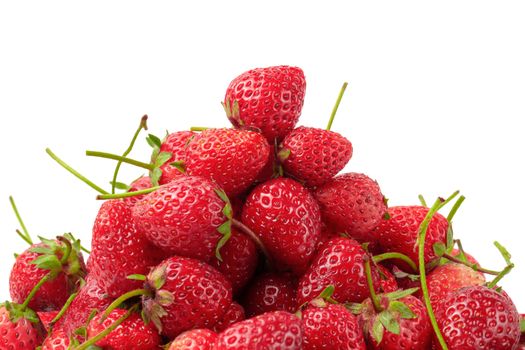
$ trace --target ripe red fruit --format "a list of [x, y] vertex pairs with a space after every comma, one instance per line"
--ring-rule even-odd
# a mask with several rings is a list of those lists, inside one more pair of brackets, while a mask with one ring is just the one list
[[209, 261], [214, 254], [215, 247], [221, 238], [221, 234], [217, 230], [220, 225], [227, 221], [222, 208], [226, 205], [216, 192], [217, 186], [209, 180], [201, 177], [191, 176], [183, 176], [175, 179], [168, 184], [149, 194], [137, 203], [132, 210], [132, 215], [139, 231], [143, 232], [153, 244], [173, 254]]
[[71, 344], [70, 336], [64, 331], [60, 329], [54, 330], [51, 334], [47, 336], [42, 345], [42, 350], [68, 350]]
[[279, 148], [279, 158], [286, 174], [303, 183], [308, 187], [315, 187], [320, 186], [332, 179], [338, 173], [342, 170], [351, 158], [353, 150], [351, 142], [338, 133], [329, 130], [307, 127], [298, 127], [285, 137]]
[[376, 181], [363, 174], [353, 173], [347, 173], [338, 176], [315, 190], [314, 195], [319, 204], [324, 221], [335, 229], [336, 232], [344, 233], [361, 242], [374, 242], [376, 238], [373, 233], [374, 228], [382, 221], [387, 209], [384, 197]]
[[304, 350], [322, 350], [326, 349], [335, 350], [343, 350], [347, 349], [364, 350], [366, 349], [363, 333], [356, 317], [342, 305], [310, 303], [302, 312], [302, 323], [304, 331]]
[[8, 306], [4, 305], [0, 305], [0, 349], [21, 350], [34, 349], [39, 345], [40, 335], [36, 326], [28, 319], [24, 317], [12, 315], [10, 311], [8, 311]]
[[[128, 188], [128, 192], [134, 192], [150, 188], [152, 187], [151, 180], [148, 176], [143, 176], [131, 183], [129, 190]], [[123, 198], [124, 202], [131, 206], [135, 205], [138, 201], [145, 197], [145, 194], [141, 195], [137, 195], [129, 197]]]
[[162, 172], [159, 180], [159, 184], [163, 185], [169, 183], [174, 179], [185, 175], [175, 166], [171, 163], [178, 162], [184, 163], [186, 159], [186, 149], [188, 144], [197, 133], [190, 131], [179, 131], [167, 135], [162, 142], [159, 149], [155, 148], [152, 155], [152, 164], [155, 164], [159, 155], [164, 152], [169, 152], [172, 156], [159, 167]]
[[247, 316], [251, 317], [272, 311], [287, 311], [292, 313], [296, 311], [298, 307], [296, 297], [297, 283], [294, 277], [288, 274], [265, 273], [256, 277], [250, 284], [243, 298], [243, 303]]
[[303, 330], [301, 320], [296, 316], [290, 313], [282, 311], [275, 311], [266, 313], [244, 321], [238, 322], [219, 334], [215, 350], [247, 350], [262, 349], [297, 350], [302, 349], [303, 339]]
[[[388, 208], [389, 218], [381, 221], [375, 232], [383, 250], [389, 252], [398, 252], [406, 255], [414, 261], [418, 266], [418, 248], [416, 243], [418, 238], [419, 228], [429, 209], [422, 206], [399, 206]], [[437, 258], [432, 245], [438, 242], [446, 243], [446, 237], [449, 223], [440, 213], [436, 213], [430, 222], [426, 235], [425, 246], [424, 250], [425, 264]], [[405, 265], [396, 261], [396, 265], [405, 270]]]
[[57, 310], [54, 310], [50, 311], [41, 311], [37, 312], [38, 318], [39, 318], [42, 325], [46, 331], [49, 331], [51, 322], [57, 315], [59, 311]]
[[244, 309], [241, 305], [236, 302], [232, 302], [230, 306], [226, 312], [223, 316], [212, 328], [213, 331], [220, 333], [231, 325], [235, 323], [239, 322], [245, 319], [245, 313]]
[[179, 335], [171, 344], [168, 350], [213, 350], [216, 348], [214, 346], [218, 336], [216, 333], [208, 329], [195, 329], [193, 330], [187, 331]]
[[246, 201], [243, 209], [242, 222], [259, 236], [277, 267], [284, 269], [291, 269], [298, 275], [305, 271], [315, 251], [316, 244], [320, 234], [321, 222], [319, 207], [312, 195], [300, 184], [294, 180], [283, 178], [271, 180], [259, 185], [251, 192]]
[[[106, 336], [94, 344], [104, 349], [119, 350], [137, 349], [146, 350], [158, 350], [161, 343], [161, 339], [153, 324], [146, 325], [138, 313], [133, 312], [119, 325]], [[110, 326], [116, 321], [127, 313], [127, 310], [121, 309], [115, 309], [109, 314], [107, 318], [102, 321], [103, 313], [100, 313], [91, 320], [87, 328], [88, 339], [93, 337], [100, 333]]]
[[247, 190], [253, 183], [269, 159], [270, 147], [267, 141], [261, 134], [252, 131], [232, 129], [207, 129], [194, 137], [187, 147], [185, 158], [186, 174], [204, 177], [213, 180], [230, 196], [236, 196]]
[[243, 234], [232, 228], [232, 235], [225, 245], [220, 249], [222, 261], [213, 256], [210, 265], [214, 267], [226, 277], [231, 283], [234, 295], [238, 294], [249, 281], [252, 277], [257, 267], [258, 261], [258, 254], [256, 245], [250, 238]]
[[98, 285], [111, 297], [116, 298], [129, 291], [140, 287], [141, 281], [127, 279], [130, 274], [146, 274], [155, 263], [153, 258], [154, 252], [149, 242], [143, 233], [137, 229], [131, 215], [131, 208], [122, 201], [115, 199], [104, 202], [99, 211], [94, 224], [92, 238], [92, 249], [88, 263], [90, 275], [98, 280]]
[[[365, 273], [364, 260], [365, 253], [367, 254], [358, 242], [352, 239], [342, 237], [330, 240], [325, 245], [323, 250], [319, 252], [304, 275], [300, 279], [298, 286], [297, 303], [301, 305], [314, 299], [327, 287], [331, 284], [336, 288], [332, 298], [341, 303], [352, 302], [357, 303], [361, 302], [370, 295]], [[372, 265], [372, 276], [376, 290], [380, 288], [380, 278], [379, 273], [376, 268]]]
[[299, 67], [279, 66], [259, 68], [248, 71], [235, 78], [230, 84], [225, 95], [224, 104], [228, 118], [235, 127], [249, 127], [259, 129], [272, 145], [275, 139], [281, 140], [293, 129], [300, 116], [304, 100], [306, 85], [303, 71]]
[[[516, 348], [520, 338], [520, 316], [510, 298], [501, 294], [494, 290], [484, 286], [472, 286], [460, 289], [447, 295], [437, 306], [435, 312], [438, 325], [449, 349], [474, 350], [507, 350]], [[437, 350], [441, 348], [434, 339]]]
[[143, 297], [143, 309], [148, 321], [151, 320], [164, 335], [170, 338], [174, 338], [184, 331], [196, 328], [209, 328], [214, 326], [223, 316], [232, 302], [232, 294], [230, 282], [215, 269], [201, 261], [175, 256], [167, 259], [149, 273], [144, 287], [149, 293]]
[[399, 289], [399, 287], [396, 279], [393, 273], [384, 266], [380, 264], [376, 264], [377, 268], [379, 269], [380, 279], [380, 290], [385, 293], [393, 292]]

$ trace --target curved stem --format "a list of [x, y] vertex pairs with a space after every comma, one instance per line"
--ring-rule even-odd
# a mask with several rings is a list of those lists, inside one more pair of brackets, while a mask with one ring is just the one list
[[419, 194], [418, 197], [422, 206], [427, 207], [428, 207], [428, 206], [425, 199], [424, 198], [422, 194]]
[[208, 127], [192, 127], [191, 126], [190, 131], [203, 131], [209, 129]]
[[457, 211], [465, 199], [465, 198], [462, 194], [455, 203], [451, 210], [450, 211], [447, 217], [447, 220], [450, 224], [452, 220]]
[[384, 310], [383, 309], [381, 305], [380, 301], [375, 291], [373, 284], [370, 260], [369, 256], [365, 253], [363, 260], [364, 258], [365, 275], [366, 273], [367, 284], [369, 288], [370, 293], [370, 297], [372, 301], [374, 308], [377, 313], [379, 313]]
[[64, 237], [62, 236], [57, 236], [57, 240], [65, 244], [66, 249], [60, 261], [60, 262], [62, 265], [66, 264], [70, 256], [72, 250], [72, 246], [70, 241]]
[[26, 298], [21, 306], [22, 309], [25, 310], [30, 302], [41, 287], [42, 285], [51, 280], [55, 277], [56, 273], [52, 271], [50, 271], [35, 285], [29, 294]]
[[394, 259], [398, 259], [403, 261], [409, 265], [411, 267], [414, 272], [418, 272], [418, 270], [417, 266], [414, 261], [407, 256], [401, 253], [393, 252], [387, 252], [389, 253], [385, 253], [374, 256], [373, 259], [374, 262], [378, 263], [385, 260]]
[[55, 317], [53, 319], [50, 323], [51, 328], [55, 323], [59, 321], [68, 309], [71, 304], [74, 300], [78, 294], [78, 292], [77, 292], [70, 295], [66, 302]]
[[120, 198], [124, 198], [136, 196], [153, 192], [161, 187], [159, 186], [155, 186], [150, 188], [142, 190], [131, 192], [127, 192], [115, 194], [108, 194], [98, 195], [97, 198], [99, 200], [116, 199]]
[[21, 226], [23, 232], [23, 236], [20, 232], [19, 234], [29, 245], [33, 245], [33, 242], [23, 221], [20, 215], [14, 200], [12, 196], [9, 196], [9, 200], [12, 208], [18, 221]]
[[337, 112], [338, 108], [348, 84], [349, 83], [345, 82], [344, 83], [340, 91], [337, 99], [332, 111], [326, 130], [330, 130], [334, 119]]
[[137, 296], [147, 295], [151, 295], [149, 291], [145, 289], [136, 289], [138, 290], [133, 290], [122, 295], [110, 304], [106, 309], [102, 318], [101, 317], [101, 322], [105, 320], [114, 309], [115, 309], [125, 301]]
[[486, 269], [482, 267], [477, 264], [473, 264], [467, 261], [464, 261], [458, 258], [447, 253], [444, 253], [442, 257], [454, 262], [457, 263], [464, 265], [473, 269], [473, 270], [492, 275], [499, 275], [500, 271], [497, 271]]
[[114, 154], [105, 152], [93, 151], [87, 150], [86, 152], [86, 156], [90, 156], [108, 159], [116, 160], [142, 168], [149, 170], [153, 170], [154, 166], [153, 164], [139, 161], [129, 158]]
[[[131, 152], [138, 136], [139, 135], [141, 130], [143, 129], [147, 130], [147, 115], [144, 115], [141, 119], [141, 120], [140, 124], [133, 137], [130, 144], [123, 154], [122, 156], [125, 157]], [[123, 160], [119, 160], [115, 168], [112, 181], [112, 188], [111, 193], [115, 193], [115, 188], [117, 180], [117, 176], [121, 165]]]
[[57, 156], [48, 148], [46, 148], [46, 153], [54, 160], [59, 164], [65, 169], [79, 179], [98, 192], [102, 194], [106, 194], [109, 192], [107, 192], [103, 189], [92, 182], [88, 179], [72, 168]]
[[257, 246], [262, 252], [265, 256], [269, 263], [273, 262], [272, 261], [271, 257], [268, 251], [259, 237], [249, 228], [240, 221], [234, 218], [232, 218], [232, 225], [237, 229], [248, 236]]
[[441, 333], [434, 313], [430, 301], [426, 277], [425, 262], [425, 256], [424, 251], [426, 235], [430, 222], [435, 213], [443, 206], [444, 201], [438, 198], [429, 210], [419, 228], [418, 239], [418, 255], [421, 289], [425, 305], [433, 328], [442, 350], [448, 350], [447, 345]]
[[497, 276], [495, 279], [490, 282], [487, 286], [489, 288], [494, 288], [500, 280], [504, 277], [513, 269], [515, 265], [512, 263], [508, 265], [497, 275]]

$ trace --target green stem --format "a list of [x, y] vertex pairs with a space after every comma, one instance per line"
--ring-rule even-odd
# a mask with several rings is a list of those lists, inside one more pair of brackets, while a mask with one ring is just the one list
[[444, 253], [442, 257], [454, 262], [457, 263], [464, 265], [473, 269], [473, 270], [492, 275], [499, 275], [500, 271], [497, 271], [486, 269], [482, 267], [477, 264], [473, 264], [467, 261], [464, 261], [458, 258], [447, 253]]
[[451, 223], [454, 216], [465, 199], [465, 198], [462, 194], [455, 203], [451, 210], [450, 211], [447, 217], [447, 221], [450, 223]]
[[428, 207], [428, 206], [422, 194], [419, 194], [418, 197], [422, 206], [427, 207]]
[[148, 290], [144, 289], [137, 289], [126, 293], [122, 295], [114, 301], [107, 307], [101, 320], [102, 321], [106, 319], [112, 311], [122, 304], [124, 302], [136, 296], [149, 295], [151, 294]]
[[90, 156], [109, 159], [121, 161], [121, 162], [130, 164], [142, 168], [149, 170], [153, 170], [154, 166], [154, 164], [148, 163], [143, 162], [132, 159], [118, 155], [105, 152], [93, 151], [88, 151], [90, 150], [86, 151], [86, 156]]
[[332, 111], [326, 130], [330, 130], [332, 126], [332, 124], [336, 114], [345, 91], [348, 85], [347, 81], [346, 83], [345, 81], [340, 91], [337, 99]]
[[370, 259], [369, 257], [366, 253], [364, 256], [364, 263], [365, 271], [367, 282], [368, 288], [369, 286], [370, 295], [374, 308], [377, 313], [379, 313], [384, 310], [383, 309], [381, 305], [380, 301], [375, 291], [373, 284], [371, 268]]
[[373, 257], [373, 262], [378, 263], [385, 260], [394, 259], [398, 259], [403, 261], [409, 265], [412, 269], [415, 272], [419, 271], [418, 270], [417, 266], [414, 261], [407, 256], [401, 253], [393, 252], [387, 252], [389, 253], [385, 253], [377, 255]]
[[443, 206], [444, 201], [438, 198], [429, 210], [419, 228], [418, 239], [418, 255], [421, 289], [423, 295], [425, 306], [426, 306], [431, 323], [442, 350], [449, 350], [440, 330], [434, 313], [430, 301], [426, 277], [425, 262], [425, 256], [424, 251], [426, 235], [430, 222], [435, 213]]
[[62, 317], [68, 309], [71, 304], [74, 300], [78, 294], [78, 292], [77, 292], [70, 295], [66, 302], [58, 313], [53, 319], [50, 323], [51, 327], [62, 318]]
[[28, 240], [28, 238], [25, 234], [20, 231], [21, 230], [16, 229], [15, 231], [19, 237], [21, 237], [24, 241], [30, 245], [34, 245], [33, 244], [32, 240]]
[[22, 310], [25, 310], [30, 302], [41, 287], [42, 285], [56, 277], [56, 273], [52, 271], [51, 271], [45, 275], [33, 288], [29, 294], [26, 298], [21, 306]]
[[57, 156], [48, 148], [46, 148], [46, 153], [59, 164], [65, 169], [79, 179], [98, 192], [102, 194], [106, 194], [109, 192], [107, 192], [103, 189], [92, 182], [75, 170], [63, 161]]
[[208, 127], [192, 127], [191, 126], [190, 131], [203, 131], [209, 129]]
[[439, 210], [453, 200], [459, 193], [459, 191], [456, 191], [446, 199], [444, 199], [444, 200], [440, 198], [438, 199], [441, 203], [437, 209], [438, 210]]
[[89, 339], [75, 348], [73, 350], [83, 350], [87, 349], [91, 346], [96, 344], [99, 341], [104, 338], [108, 335], [127, 319], [136, 309], [136, 305], [130, 309], [122, 316], [115, 321], [110, 326], [99, 333], [95, 336]]
[[[130, 144], [123, 154], [122, 156], [125, 157], [131, 152], [135, 143], [137, 138], [141, 131], [143, 129], [147, 130], [147, 115], [144, 115], [141, 119], [141, 120], [140, 124], [133, 137]], [[112, 188], [111, 193], [115, 193], [115, 187], [117, 180], [117, 176], [121, 165], [123, 160], [119, 160], [116, 166], [113, 177], [112, 184]]]
[[496, 287], [497, 283], [504, 277], [513, 269], [515, 265], [512, 263], [508, 265], [497, 275], [497, 276], [495, 279], [490, 282], [487, 286], [488, 288], [492, 288]]
[[33, 245], [33, 242], [23, 221], [20, 215], [14, 200], [12, 196], [9, 196], [9, 200], [11, 204], [13, 210], [18, 221], [21, 226], [23, 232], [23, 236], [20, 231], [16, 232], [30, 245]]
[[72, 250], [72, 246], [70, 241], [64, 237], [62, 236], [57, 236], [57, 240], [65, 244], [66, 250], [63, 255], [60, 261], [60, 262], [62, 265], [66, 264], [70, 256]]
[[108, 194], [98, 195], [97, 198], [99, 200], [116, 199], [120, 198], [124, 198], [136, 196], [150, 193], [160, 188], [160, 186], [154, 186], [154, 187], [132, 192], [127, 192], [115, 194]]

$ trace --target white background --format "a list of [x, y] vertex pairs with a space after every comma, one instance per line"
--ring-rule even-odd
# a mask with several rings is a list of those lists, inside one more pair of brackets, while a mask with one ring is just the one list
[[[502, 283], [523, 313], [525, 304], [522, 294], [525, 267], [523, 218], [525, 207], [524, 167], [525, 65], [525, 9], [520, 1], [415, 1], [324, 2], [320, 7], [297, 1], [225, 2], [138, 2], [20, 1], [0, 4], [0, 237], [0, 299], [8, 298], [8, 276], [14, 253], [27, 248], [14, 232], [18, 225], [9, 207], [8, 196], [13, 195], [31, 233], [50, 236], [72, 231], [88, 243], [92, 224], [100, 203], [94, 200], [96, 193], [64, 171], [43, 152], [47, 146], [95, 182], [107, 188], [114, 162], [84, 157], [85, 149], [123, 152], [144, 113], [149, 115], [150, 132], [157, 134], [184, 129], [192, 125], [219, 126], [229, 125], [219, 103], [231, 78], [250, 68], [283, 64], [302, 66], [307, 78], [307, 95], [300, 124], [324, 127], [343, 80], [350, 84], [333, 127], [352, 141], [355, 153], [346, 170], [363, 172], [378, 180], [391, 205], [416, 204], [420, 192], [430, 201], [458, 189], [468, 198], [455, 219], [455, 234], [463, 240], [465, 247], [489, 268], [500, 269], [504, 263], [491, 243], [496, 239], [510, 249], [517, 267]], [[150, 151], [142, 135], [133, 157], [147, 161]], [[143, 171], [123, 165], [121, 180], [131, 181]]]

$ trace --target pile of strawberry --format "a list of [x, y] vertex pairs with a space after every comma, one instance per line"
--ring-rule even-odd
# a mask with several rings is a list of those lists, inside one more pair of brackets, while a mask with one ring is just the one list
[[[94, 222], [90, 253], [71, 233], [33, 243], [12, 200], [12, 205], [23, 229], [17, 233], [31, 246], [17, 257], [10, 276], [11, 301], [0, 305], [0, 349], [192, 349], [196, 350], [321, 349], [421, 349], [502, 350], [525, 349], [519, 340], [524, 324], [511, 299], [497, 284], [514, 267], [505, 248], [495, 242], [507, 265], [499, 272], [481, 267], [453, 236], [452, 220], [464, 198], [455, 193], [428, 206], [420, 195], [421, 204], [390, 207], [377, 182], [362, 173], [339, 173], [352, 157], [352, 143], [330, 128], [346, 85], [341, 89], [327, 129], [296, 127], [305, 96], [306, 82], [301, 68], [282, 66], [247, 71], [233, 80], [227, 88], [223, 106], [234, 128], [194, 128], [167, 134], [162, 140], [150, 134], [146, 141], [154, 148], [150, 163], [127, 158], [147, 121], [145, 116], [124, 155], [91, 151], [86, 155], [117, 160], [110, 191], [106, 191], [76, 172], [48, 149], [49, 156], [100, 193], [98, 199], [104, 200]], [[128, 186], [117, 181], [118, 170], [125, 163], [148, 169], [150, 175], [141, 177]], [[449, 203], [447, 215], [437, 212]]]

